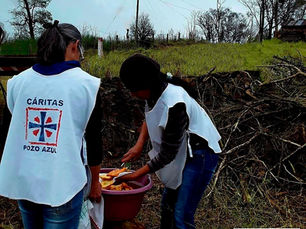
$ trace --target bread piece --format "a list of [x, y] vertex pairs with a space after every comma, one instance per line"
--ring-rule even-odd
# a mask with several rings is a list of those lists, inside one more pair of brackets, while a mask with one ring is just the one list
[[107, 174], [107, 175], [112, 177], [116, 177], [121, 173], [127, 171], [127, 169], [128, 168], [124, 167], [120, 169], [115, 169], [111, 171], [108, 173]]
[[114, 178], [112, 177], [107, 175], [107, 173], [100, 173], [99, 176], [102, 180], [111, 180]]

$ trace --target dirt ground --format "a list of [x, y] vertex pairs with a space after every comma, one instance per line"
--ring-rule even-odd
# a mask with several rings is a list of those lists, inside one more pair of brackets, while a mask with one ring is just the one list
[[[250, 193], [253, 196], [251, 201], [247, 202], [243, 200], [243, 195], [240, 187], [232, 187], [219, 185], [209, 197], [205, 197], [211, 190], [211, 185], [206, 191], [204, 196], [201, 201], [195, 216], [195, 221], [198, 229], [212, 229], [216, 228], [225, 229], [231, 229], [237, 227], [242, 227], [249, 228], [260, 227], [273, 228], [277, 227], [298, 228], [305, 228], [306, 217], [305, 210], [305, 192], [287, 191], [283, 192], [275, 190], [271, 190], [270, 195], [274, 197], [271, 201], [267, 201], [266, 197], [254, 192]], [[145, 195], [140, 211], [135, 220], [142, 226], [147, 229], [158, 229], [160, 218], [160, 205], [161, 195], [163, 187], [154, 174], [152, 175], [153, 183], [153, 187]], [[15, 201], [0, 197], [0, 229], [22, 229], [21, 217], [17, 205]], [[120, 166], [120, 160], [105, 160], [103, 164], [106, 167], [116, 167]], [[141, 229], [142, 227], [134, 227], [138, 224], [134, 224], [121, 228], [128, 229]], [[135, 168], [140, 165], [135, 164]]]

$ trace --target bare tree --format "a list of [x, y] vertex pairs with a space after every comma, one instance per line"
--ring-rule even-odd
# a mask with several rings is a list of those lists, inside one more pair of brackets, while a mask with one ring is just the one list
[[255, 20], [256, 24], [258, 28], [258, 37], [259, 41], [262, 41], [263, 37], [265, 24], [265, 19], [264, 21], [265, 16], [266, 2], [269, 0], [239, 0], [242, 4], [248, 8], [250, 16], [251, 14]]
[[279, 0], [278, 15], [278, 20], [280, 24], [280, 25], [285, 24], [286, 24], [292, 20], [303, 19], [303, 18], [305, 14], [305, 0]]
[[227, 8], [222, 11], [224, 11], [222, 19], [220, 22], [221, 28], [221, 34], [219, 35], [219, 39], [224, 42], [232, 42], [239, 43], [243, 42], [247, 40], [249, 36], [247, 21], [243, 14], [235, 12], [233, 12], [229, 9]]
[[0, 44], [1, 44], [5, 37], [5, 32], [3, 28], [4, 27], [2, 23], [0, 23]]
[[[141, 45], [144, 45], [151, 42], [149, 41], [154, 39], [153, 38], [155, 33], [152, 23], [150, 22], [149, 15], [147, 14], [141, 14], [139, 17], [138, 22], [138, 26], [137, 33], [138, 39]], [[130, 26], [131, 37], [135, 39], [136, 29], [136, 24], [134, 23], [133, 22]]]
[[83, 24], [80, 29], [80, 30], [82, 37], [82, 46], [85, 48], [83, 49], [96, 48], [98, 47], [98, 37], [97, 28], [94, 26], [89, 25], [87, 24]]
[[206, 40], [211, 42], [215, 42], [216, 32], [214, 28], [215, 19], [212, 11], [214, 10], [210, 9], [209, 11], [202, 12], [198, 17], [197, 23], [202, 30], [204, 36]]
[[259, 4], [260, 10], [260, 17], [259, 32], [259, 40], [261, 43], [263, 39], [264, 29], [265, 19], [264, 21], [265, 16], [265, 12], [266, 6], [265, 8], [266, 2], [268, 0], [261, 0]]
[[187, 21], [187, 28], [188, 38], [192, 40], [194, 40], [198, 38], [199, 37], [199, 33], [197, 29], [197, 20], [200, 14], [200, 12], [198, 11], [194, 11], [191, 13], [191, 17], [190, 20]]
[[297, 0], [296, 9], [293, 16], [296, 19], [301, 19], [305, 18], [306, 14], [306, 7], [305, 0], [299, 0], [298, 2]]
[[222, 29], [221, 27], [221, 23], [223, 11], [223, 7], [222, 5], [224, 4], [225, 0], [217, 0], [216, 15], [216, 24], [215, 22], [216, 31], [218, 35], [218, 42], [221, 42], [221, 33], [222, 35], [221, 31]]
[[172, 28], [166, 33], [168, 34], [168, 38], [171, 40], [175, 40], [175, 33], [173, 29]]
[[305, 13], [305, 0], [239, 0], [243, 5], [247, 7], [249, 11], [248, 14], [252, 16], [255, 20], [256, 24], [258, 28], [258, 36], [260, 40], [264, 38], [271, 39], [272, 37], [273, 31], [278, 31], [279, 25], [286, 24], [293, 19], [300, 19], [304, 17]]
[[33, 39], [40, 34], [43, 29], [44, 24], [52, 21], [52, 16], [50, 12], [45, 9], [52, 0], [18, 0], [18, 4], [16, 8], [10, 11], [13, 17], [11, 24], [14, 28], [15, 32], [15, 36], [19, 38], [27, 38], [29, 37]]
[[199, 14], [197, 23], [201, 28], [206, 39], [211, 42], [236, 42], [240, 43], [248, 39], [249, 34], [247, 22], [246, 18], [241, 13], [237, 13], [232, 11], [228, 8], [223, 8], [218, 10], [214, 9], [210, 9]]

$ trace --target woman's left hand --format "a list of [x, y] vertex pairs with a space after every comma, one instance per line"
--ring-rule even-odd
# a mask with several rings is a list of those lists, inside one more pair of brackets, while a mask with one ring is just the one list
[[91, 186], [90, 195], [89, 193], [89, 198], [91, 201], [98, 202], [98, 204], [101, 200], [102, 190], [101, 184], [98, 182], [93, 182]]

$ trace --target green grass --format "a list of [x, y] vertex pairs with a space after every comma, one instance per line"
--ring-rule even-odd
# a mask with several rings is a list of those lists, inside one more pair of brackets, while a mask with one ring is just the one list
[[0, 55], [35, 55], [37, 51], [37, 49], [36, 40], [32, 39], [28, 39], [26, 40], [19, 40], [9, 41], [4, 43], [0, 45]]
[[174, 74], [178, 71], [184, 75], [202, 75], [208, 72], [211, 68], [216, 67], [216, 72], [224, 72], [240, 70], [259, 70], [259, 66], [267, 64], [272, 60], [274, 55], [281, 57], [285, 56], [302, 57], [305, 63], [306, 49], [306, 42], [289, 43], [276, 40], [267, 40], [262, 43], [232, 44], [225, 43], [223, 44], [212, 44], [202, 43], [187, 45], [179, 45], [149, 49], [118, 50], [106, 53], [102, 59], [98, 57], [95, 50], [88, 52], [82, 67], [91, 74], [100, 77], [104, 77], [106, 72], [110, 72], [112, 76], [118, 76], [121, 64], [126, 58], [135, 53], [141, 53], [149, 56], [157, 60], [160, 63], [162, 72], [170, 72]]
[[[141, 48], [133, 49], [123, 49], [106, 52], [103, 58], [98, 58], [96, 49], [86, 50], [86, 59], [82, 64], [83, 68], [91, 74], [100, 77], [104, 77], [107, 72], [114, 76], [118, 76], [121, 64], [126, 58], [135, 53], [141, 53], [149, 56], [157, 60], [160, 63], [162, 72], [170, 72], [173, 74], [179, 72], [183, 75], [202, 75], [208, 72], [211, 68], [216, 67], [215, 72], [228, 72], [242, 70], [257, 70], [261, 69], [259, 66], [268, 64], [273, 58], [274, 55], [281, 57], [288, 56], [303, 58], [304, 64], [306, 61], [306, 42], [301, 42], [293, 43], [283, 42], [274, 38], [273, 40], [267, 40], [262, 43], [257, 42], [242, 44], [236, 44], [222, 43], [218, 44], [202, 43], [192, 43], [187, 41], [174, 43], [169, 42], [169, 46], [156, 45], [156, 48], [146, 49]], [[15, 40], [17, 41], [6, 42], [0, 46], [0, 55], [22, 55], [35, 54], [37, 49], [35, 40]], [[84, 37], [84, 45], [89, 46], [93, 41], [92, 37]]]

